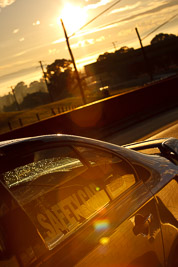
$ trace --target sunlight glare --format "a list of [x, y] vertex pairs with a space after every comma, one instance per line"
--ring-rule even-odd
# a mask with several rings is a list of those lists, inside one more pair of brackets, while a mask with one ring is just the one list
[[87, 19], [87, 13], [86, 9], [82, 8], [78, 6], [75, 6], [69, 3], [66, 3], [62, 11], [61, 12], [60, 16], [58, 19], [58, 24], [62, 25], [61, 24], [60, 19], [62, 19], [66, 28], [67, 32], [68, 32], [71, 34], [78, 30], [86, 23]]

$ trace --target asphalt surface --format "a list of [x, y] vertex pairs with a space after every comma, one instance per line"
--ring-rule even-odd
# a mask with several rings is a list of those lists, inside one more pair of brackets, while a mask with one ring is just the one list
[[177, 120], [174, 124], [168, 125], [167, 124], [167, 128], [156, 134], [152, 136], [148, 139], [157, 139], [165, 137], [173, 137], [178, 139], [178, 122]]
[[166, 137], [173, 137], [178, 138], [178, 108], [176, 108], [166, 112], [158, 114], [158, 115], [136, 124], [121, 131], [117, 131], [104, 139], [104, 141], [110, 142], [116, 144], [121, 145], [138, 141], [149, 139], [154, 139]]

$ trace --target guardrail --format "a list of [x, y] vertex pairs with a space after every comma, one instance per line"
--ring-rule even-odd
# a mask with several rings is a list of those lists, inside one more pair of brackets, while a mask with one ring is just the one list
[[106, 127], [118, 124], [122, 128], [126, 125], [130, 125], [140, 120], [153, 115], [159, 112], [178, 105], [178, 75], [173, 77], [151, 84], [139, 89], [126, 93], [124, 93], [118, 96], [113, 96], [75, 109], [60, 115], [53, 116], [52, 118], [46, 119], [10, 132], [0, 135], [0, 140], [4, 140], [22, 137], [56, 133], [63, 133], [79, 135], [91, 137], [99, 137], [105, 135]]
[[70, 111], [79, 106], [77, 105], [65, 105], [61, 106], [62, 105], [52, 108], [46, 108], [44, 114], [44, 110], [41, 112], [32, 113], [30, 118], [31, 122], [30, 124], [29, 122], [29, 117], [25, 118], [24, 116], [19, 115], [19, 117], [15, 119], [8, 120], [6, 124], [8, 124], [2, 130], [2, 132], [0, 128], [0, 135], [5, 132], [9, 130], [12, 131], [12, 130], [20, 128], [27, 125], [38, 122], [44, 119], [44, 115], [45, 115], [45, 119], [48, 118], [52, 117], [52, 116], [61, 114], [67, 111]]

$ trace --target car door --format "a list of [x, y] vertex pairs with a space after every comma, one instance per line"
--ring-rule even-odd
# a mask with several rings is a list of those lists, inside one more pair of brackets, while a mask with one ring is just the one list
[[155, 199], [139, 177], [131, 164], [125, 159], [116, 155], [95, 149], [82, 147], [78, 147], [78, 149], [84, 158], [88, 160], [94, 170], [93, 175], [101, 179], [101, 183], [100, 188], [104, 188], [108, 195], [110, 200], [107, 207], [101, 212], [98, 213], [93, 223], [93, 239], [99, 236], [96, 247], [85, 257], [76, 266], [164, 266], [164, 256], [160, 226]]
[[[25, 223], [20, 225], [17, 229], [17, 236], [14, 240], [13, 246], [22, 266], [30, 265], [35, 266], [42, 264], [42, 266], [113, 266], [163, 266], [164, 261], [160, 227], [155, 200], [127, 159], [101, 149], [87, 146], [64, 145], [56, 147], [42, 148], [29, 157], [30, 161], [25, 160], [24, 164], [3, 174], [4, 183], [21, 208], [35, 227], [36, 233], [32, 235], [28, 226], [28, 232]], [[16, 246], [18, 238], [29, 236], [29, 240], [20, 247]], [[41, 245], [38, 238], [31, 238], [37, 233], [40, 238]], [[14, 217], [13, 226], [18, 218]]]
[[157, 202], [158, 209], [160, 216], [161, 225], [163, 238], [163, 242], [165, 250], [165, 257], [167, 265], [168, 266], [174, 267], [178, 266], [178, 255], [177, 257], [178, 249], [178, 210], [177, 206], [178, 200], [178, 177], [175, 177], [175, 179], [172, 179], [162, 188], [155, 195]]

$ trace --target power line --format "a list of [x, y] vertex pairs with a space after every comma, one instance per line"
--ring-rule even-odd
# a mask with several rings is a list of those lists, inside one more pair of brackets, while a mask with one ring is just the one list
[[[148, 34], [144, 37], [141, 39], [143, 40], [153, 33], [154, 32], [166, 24], [178, 15], [177, 13], [176, 15], [175, 15], [165, 22], [160, 25], [155, 29]], [[115, 21], [114, 21], [110, 23], [99, 26], [96, 28], [99, 29], [104, 27], [108, 27], [112, 25], [117, 24], [124, 21], [123, 20], [123, 19]], [[126, 19], [128, 18], [124, 19], [124, 20], [128, 20]]]
[[[176, 15], [175, 15], [165, 22], [160, 25], [146, 36], [143, 38], [142, 39], [142, 40], [149, 36], [149, 35], [161, 27], [166, 24], [170, 21], [175, 17], [178, 15], [177, 13]], [[98, 28], [107, 27], [118, 23], [123, 22], [123, 19], [115, 21], [114, 21], [110, 23], [106, 24], [103, 25], [98, 27]], [[128, 18], [124, 19], [124, 20], [128, 20], [126, 19]]]
[[[99, 29], [111, 26], [112, 25], [117, 24], [124, 21], [125, 20], [127, 20], [127, 17], [126, 19], [122, 19], [115, 21], [112, 22], [107, 24], [104, 24], [100, 26], [96, 27], [96, 29]], [[71, 37], [76, 34], [76, 32], [70, 36]], [[79, 31], [82, 29], [80, 28], [78, 31]]]
[[123, 0], [119, 0], [117, 1], [113, 4], [100, 13], [92, 19], [85, 24], [75, 32], [71, 35], [70, 34], [69, 38], [75, 35], [76, 33], [76, 32], [80, 31], [94, 21], [109, 10], [122, 1]]
[[146, 39], [146, 38], [160, 28], [169, 22], [178, 15], [177, 13], [176, 15], [175, 15], [169, 19], [165, 22], [160, 25], [149, 33], [145, 36], [141, 39], [143, 40]]

